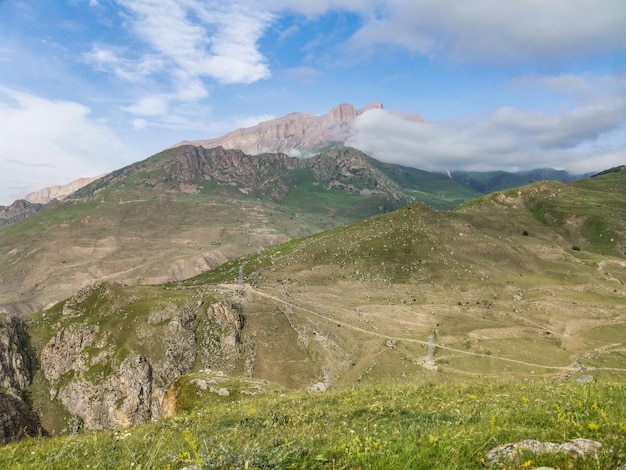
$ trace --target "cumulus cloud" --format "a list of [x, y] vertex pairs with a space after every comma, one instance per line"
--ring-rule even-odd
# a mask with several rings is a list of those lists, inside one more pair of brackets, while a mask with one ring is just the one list
[[[509, 107], [500, 108], [487, 115], [473, 116], [442, 122], [415, 123], [405, 120], [402, 116], [382, 110], [372, 110], [358, 117], [353, 124], [353, 135], [347, 143], [381, 160], [436, 171], [461, 169], [478, 171], [504, 169], [512, 171], [535, 168], [540, 166], [566, 169], [573, 172], [595, 171], [626, 163], [626, 100], [623, 95], [606, 95], [604, 99], [578, 103], [572, 107], [555, 113], [522, 110]], [[623, 79], [604, 77], [600, 80], [611, 85], [608, 89], [619, 89]], [[576, 80], [575, 94], [581, 98], [579, 91], [589, 89], [582, 81]], [[555, 82], [545, 77], [534, 81], [554, 84]], [[568, 83], [568, 77], [560, 77], [560, 83]], [[587, 85], [599, 82], [590, 80]], [[594, 96], [602, 93], [596, 89]]]
[[93, 176], [112, 170], [137, 159], [138, 155], [119, 140], [105, 124], [91, 118], [89, 108], [73, 102], [48, 100], [33, 95], [4, 88], [0, 92], [0, 128], [2, 132], [0, 143], [0, 204], [7, 205], [16, 199], [25, 197], [28, 193], [51, 185], [68, 183], [80, 177]]
[[[626, 49], [626, 6], [622, 0], [527, 0], [520, 2], [494, 2], [490, 0], [390, 0], [235, 0], [228, 2], [217, 0], [113, 0], [123, 11], [123, 21], [128, 33], [142, 41], [138, 47], [129, 48], [97, 43], [83, 57], [98, 70], [107, 71], [120, 79], [137, 84], [147, 83], [143, 94], [123, 109], [142, 118], [151, 116], [151, 125], [171, 126], [168, 121], [181, 103], [198, 102], [209, 97], [213, 82], [221, 85], [248, 84], [271, 77], [269, 62], [260, 50], [260, 41], [269, 27], [283, 14], [300, 15], [314, 20], [331, 11], [350, 12], [361, 18], [350, 41], [352, 61], [356, 51], [369, 51], [389, 45], [438, 60], [471, 63], [512, 64], [527, 60], [566, 61], [594, 53]], [[309, 85], [317, 78], [310, 67], [296, 67], [286, 73], [296, 74]], [[288, 24], [282, 39], [297, 31], [297, 26]], [[337, 44], [338, 50], [346, 50], [348, 45]], [[178, 120], [191, 120], [189, 116], [180, 116]]]
[[158, 76], [161, 83], [164, 76], [169, 78], [169, 89], [141, 97], [133, 104], [124, 108], [128, 112], [142, 116], [151, 116], [155, 124], [157, 115], [165, 118], [174, 112], [173, 108], [178, 103], [202, 100], [210, 94], [204, 80], [209, 79], [221, 84], [247, 84], [269, 77], [270, 71], [265, 59], [258, 49], [257, 43], [274, 17], [270, 14], [243, 2], [200, 1], [196, 0], [117, 0], [117, 4], [124, 8], [130, 33], [140, 39], [142, 45], [139, 49], [130, 51], [124, 48], [100, 44], [93, 44], [91, 50], [83, 58], [98, 69], [112, 73], [118, 78], [132, 82], [137, 82]]

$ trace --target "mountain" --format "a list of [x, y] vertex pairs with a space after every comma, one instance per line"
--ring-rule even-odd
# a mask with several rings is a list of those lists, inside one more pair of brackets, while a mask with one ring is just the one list
[[280, 154], [248, 155], [239, 150], [211, 149], [188, 145], [170, 149], [111, 173], [83, 187], [64, 200], [48, 206], [20, 222], [0, 228], [0, 309], [13, 313], [38, 310], [71, 295], [78, 289], [98, 280], [109, 279], [131, 284], [158, 283], [190, 277], [236, 257], [289, 240], [397, 208], [420, 199], [436, 207], [451, 208], [477, 195], [445, 176], [378, 162], [354, 149], [340, 147], [305, 160]]
[[[226, 398], [225, 381], [213, 375], [259, 379], [286, 387], [320, 392], [333, 388], [349, 390], [357, 384], [476, 381], [484, 383], [506, 376], [509, 380], [617, 380], [626, 376], [624, 364], [626, 324], [626, 174], [626, 168], [569, 184], [546, 181], [473, 199], [456, 210], [441, 212], [419, 203], [285, 243], [234, 260], [193, 278], [158, 286], [128, 286], [107, 281], [92, 284], [45, 311], [23, 315], [27, 333], [8, 342], [31, 352], [20, 361], [32, 369], [18, 376], [32, 378], [24, 393], [41, 412], [43, 428], [52, 431], [68, 430], [68, 412], [76, 425], [94, 429], [124, 427], [151, 420], [182, 405], [183, 396], [199, 396], [203, 390]], [[114, 177], [91, 188], [95, 199], [106, 198], [115, 184], [130, 186], [129, 176], [116, 182]], [[151, 184], [147, 164], [132, 174], [145, 184]], [[239, 388], [252, 395], [255, 385], [240, 383]], [[144, 228], [143, 244], [150, 243], [150, 228]], [[206, 162], [226, 150], [218, 149], [206, 156]], [[172, 163], [183, 174], [182, 159]], [[18, 347], [9, 347], [15, 357], [20, 357]]]
[[99, 175], [101, 176], [80, 178], [64, 185], [56, 185], [33, 192], [27, 195], [24, 199], [33, 204], [46, 204], [55, 199], [62, 200], [79, 189], [95, 180], [100, 178], [105, 175]]
[[14, 201], [10, 206], [0, 206], [0, 226], [8, 225], [23, 219], [31, 215], [40, 210], [44, 207], [44, 204], [36, 203], [32, 203], [26, 200], [21, 199]]
[[[351, 124], [356, 117], [372, 109], [383, 109], [382, 103], [377, 102], [357, 110], [352, 104], [340, 104], [323, 115], [318, 116], [302, 113], [292, 113], [285, 116], [263, 122], [253, 127], [243, 128], [214, 139], [180, 142], [174, 146], [192, 145], [210, 148], [219, 146], [230, 149], [238, 149], [253, 155], [270, 152], [281, 152], [296, 156], [309, 156], [345, 143], [351, 134]], [[416, 121], [422, 121], [418, 115], [406, 118]]]
[[450, 173], [451, 178], [463, 185], [483, 194], [494, 192], [525, 185], [544, 180], [551, 180], [565, 182], [570, 182], [592, 175], [573, 175], [566, 171], [546, 168], [547, 169], [538, 169], [516, 172], [494, 171], [476, 172], [478, 171], [454, 171]]
[[0, 226], [11, 224], [27, 217], [44, 208], [46, 204], [63, 199], [73, 192], [100, 177], [82, 178], [65, 185], [48, 187], [29, 194], [23, 199], [18, 199], [8, 206], [0, 206]]

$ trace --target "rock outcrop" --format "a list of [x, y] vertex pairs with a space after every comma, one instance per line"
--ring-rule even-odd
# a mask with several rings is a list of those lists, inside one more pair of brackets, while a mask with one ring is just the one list
[[595, 455], [602, 445], [601, 443], [590, 439], [578, 438], [567, 442], [561, 443], [545, 442], [529, 439], [518, 442], [505, 444], [497, 447], [491, 450], [486, 454], [485, 459], [491, 463], [499, 463], [504, 464], [515, 461], [519, 456], [525, 453], [529, 453], [538, 455], [543, 454], [551, 454], [564, 453], [576, 458], [582, 457], [590, 454]]
[[12, 223], [16, 222], [29, 216], [42, 209], [45, 205], [37, 203], [32, 203], [26, 200], [20, 199], [15, 201], [10, 206], [0, 206], [0, 226], [8, 225]]
[[332, 144], [343, 144], [350, 136], [350, 125], [356, 117], [371, 109], [383, 109], [383, 104], [378, 102], [359, 109], [349, 104], [340, 104], [323, 115], [318, 116], [297, 112], [264, 122], [252, 127], [240, 129], [218, 138], [212, 139], [180, 142], [173, 147], [189, 144], [209, 148], [220, 146], [230, 149], [239, 149], [246, 153], [254, 155], [271, 152], [282, 152], [294, 156], [306, 156]]
[[0, 443], [4, 444], [21, 440], [26, 436], [31, 436], [44, 435], [45, 433], [41, 427], [39, 418], [35, 412], [23, 401], [16, 397], [0, 392]]
[[[228, 371], [235, 368], [238, 363], [243, 321], [237, 309], [228, 303], [218, 302], [206, 305], [200, 300], [192, 300], [179, 304], [170, 303], [154, 307], [144, 314], [129, 321], [126, 313], [120, 313], [124, 305], [120, 299], [119, 285], [105, 283], [84, 289], [65, 303], [62, 317], [55, 327], [57, 331], [41, 351], [41, 368], [51, 386], [49, 399], [57, 400], [88, 429], [124, 429], [159, 417], [165, 392], [175, 378], [196, 369], [217, 368]], [[128, 330], [117, 334], [118, 329]]]
[[24, 389], [30, 384], [32, 376], [32, 370], [30, 357], [28, 349], [26, 332], [24, 323], [18, 317], [9, 317], [4, 320], [0, 319], [0, 388], [6, 389], [12, 391], [18, 391]]
[[0, 318], [0, 443], [7, 443], [17, 441], [28, 435], [33, 436], [45, 434], [38, 416], [22, 398], [22, 391], [30, 385], [32, 378], [32, 366], [27, 334], [25, 324], [17, 317]]

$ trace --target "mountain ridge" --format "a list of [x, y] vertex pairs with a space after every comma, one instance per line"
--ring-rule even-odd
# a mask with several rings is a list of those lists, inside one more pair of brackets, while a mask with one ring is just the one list
[[[340, 147], [306, 160], [281, 154], [248, 155], [239, 150], [218, 148], [212, 149], [189, 145], [170, 149], [105, 175], [75, 192], [64, 200], [48, 206], [23, 220], [0, 229], [0, 309], [13, 313], [38, 310], [60, 300], [92, 282], [105, 279], [129, 283], [158, 283], [190, 277], [233, 258], [292, 239], [400, 207], [416, 200], [425, 200], [437, 207], [453, 207], [478, 195], [444, 176], [407, 168], [383, 165], [354, 149]], [[393, 179], [404, 174], [402, 185]], [[395, 168], [396, 176], [392, 177], [389, 168]]]
[[333, 108], [323, 115], [313, 115], [300, 112], [291, 113], [284, 116], [259, 123], [255, 126], [239, 129], [216, 138], [191, 141], [183, 141], [171, 146], [194, 145], [209, 148], [220, 146], [227, 148], [239, 149], [248, 154], [255, 154], [280, 152], [295, 156], [309, 156], [320, 151], [345, 143], [351, 134], [350, 125], [356, 117], [372, 109], [383, 109], [383, 104], [379, 101], [358, 109], [351, 104], [343, 103]]

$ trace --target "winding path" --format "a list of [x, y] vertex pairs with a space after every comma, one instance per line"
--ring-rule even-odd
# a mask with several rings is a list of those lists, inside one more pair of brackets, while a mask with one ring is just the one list
[[[523, 365], [536, 368], [541, 368], [550, 370], [570, 372], [602, 370], [622, 372], [626, 372], [626, 369], [618, 368], [588, 367], [581, 364], [576, 360], [570, 366], [551, 366], [523, 361], [519, 360], [461, 350], [447, 346], [437, 345], [437, 349], [444, 350], [463, 355], [485, 358]], [[249, 285], [244, 285], [246, 292], [269, 299], [276, 302], [304, 312], [308, 314], [324, 320], [367, 335], [388, 339], [389, 335], [364, 329], [345, 322], [328, 317], [318, 312], [256, 289]], [[427, 346], [429, 342], [412, 338], [400, 337], [394, 336], [394, 339], [401, 341], [419, 344]], [[219, 286], [229, 290], [241, 289], [238, 286], [224, 284]], [[611, 345], [598, 349], [605, 349], [609, 347], [614, 347], [619, 345]]]

